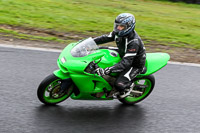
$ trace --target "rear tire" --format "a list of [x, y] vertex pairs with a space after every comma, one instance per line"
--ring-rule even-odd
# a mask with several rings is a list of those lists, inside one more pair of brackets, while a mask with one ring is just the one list
[[[124, 104], [128, 105], [132, 105], [141, 101], [145, 99], [152, 91], [154, 87], [155, 83], [155, 79], [153, 75], [149, 75], [147, 76], [146, 76], [139, 78], [134, 79], [134, 84], [137, 85], [143, 85], [147, 86], [139, 91], [141, 91], [144, 93], [141, 95], [133, 95], [125, 97], [125, 98], [120, 99], [118, 100]], [[133, 91], [135, 88], [134, 86]]]
[[61, 87], [62, 79], [61, 79], [57, 77], [53, 74], [52, 74], [48, 76], [47, 76], [40, 84], [37, 91], [37, 95], [39, 100], [43, 103], [47, 105], [55, 105], [63, 101], [69, 97], [72, 93], [73, 91], [73, 87], [71, 86], [67, 89], [68, 90], [64, 92], [59, 95], [56, 95], [58, 91], [59, 91]]

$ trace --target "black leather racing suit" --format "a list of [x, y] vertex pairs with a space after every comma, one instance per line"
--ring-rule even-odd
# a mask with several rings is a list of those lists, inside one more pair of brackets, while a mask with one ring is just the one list
[[111, 72], [120, 72], [120, 73], [115, 82], [115, 88], [119, 91], [124, 91], [124, 89], [129, 88], [132, 83], [132, 81], [138, 74], [142, 72], [146, 61], [146, 54], [144, 45], [141, 39], [137, 33], [135, 32], [137, 31], [133, 31], [126, 36], [124, 37], [119, 37], [114, 33], [116, 32], [112, 32], [108, 35], [104, 35], [94, 38], [94, 40], [98, 45], [101, 44], [113, 41], [115, 41], [117, 45], [119, 54], [122, 59], [120, 62], [111, 67], [110, 66]]

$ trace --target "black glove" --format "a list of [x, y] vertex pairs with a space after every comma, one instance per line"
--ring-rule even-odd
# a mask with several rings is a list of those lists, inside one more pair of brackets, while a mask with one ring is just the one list
[[94, 71], [100, 76], [109, 75], [110, 73], [110, 68], [108, 67], [104, 69], [100, 68], [98, 68]]
[[104, 69], [105, 76], [106, 75], [108, 75], [112, 72], [111, 71], [110, 67], [108, 67]]

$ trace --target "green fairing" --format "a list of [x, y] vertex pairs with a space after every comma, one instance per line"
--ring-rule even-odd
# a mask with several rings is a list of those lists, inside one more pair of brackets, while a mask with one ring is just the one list
[[[92, 54], [85, 57], [74, 57], [70, 54], [70, 50], [74, 47], [73, 46], [77, 44], [78, 43], [72, 43], [67, 46], [60, 55], [58, 60], [57, 63], [60, 69], [60, 71], [58, 70], [54, 72], [54, 74], [62, 79], [68, 78], [69, 76], [69, 72], [70, 74], [77, 73], [84, 73], [84, 70], [88, 65], [91, 61], [95, 61], [95, 59], [97, 63], [100, 58], [101, 58], [101, 61], [98, 63], [99, 67], [104, 68], [112, 66], [119, 62], [121, 60], [119, 56], [119, 54], [117, 54], [117, 57], [113, 57], [110, 53], [112, 52], [116, 53], [115, 51], [111, 50], [104, 49], [100, 49], [95, 53]], [[143, 76], [146, 76], [154, 73], [166, 65], [167, 65], [167, 62], [170, 58], [169, 54], [165, 53], [147, 53], [146, 62], [145, 66], [147, 67], [147, 72], [144, 74], [137, 75], [140, 77]], [[64, 57], [68, 60], [63, 64], [62, 65], [61, 58], [63, 57]]]
[[[112, 50], [102, 49], [97, 50], [96, 52], [82, 57], [73, 57], [71, 53], [71, 49], [79, 43], [71, 43], [66, 47], [60, 55], [58, 60], [57, 63], [60, 69], [61, 70], [54, 71], [54, 74], [58, 77], [62, 79], [71, 78], [75, 85], [76, 85], [80, 92], [78, 96], [74, 94], [70, 95], [72, 99], [96, 99], [101, 100], [99, 99], [109, 100], [107, 99], [104, 94], [101, 98], [96, 98], [90, 95], [92, 94], [103, 91], [102, 88], [106, 88], [109, 92], [112, 88], [106, 80], [96, 74], [91, 74], [84, 71], [90, 62], [95, 61], [95, 62], [99, 62], [98, 65], [99, 67], [104, 68], [112, 66], [119, 62], [121, 59], [118, 53]], [[147, 58], [145, 66], [147, 67], [147, 73], [138, 75], [138, 77], [141, 77], [149, 75], [156, 72], [157, 71], [166, 65], [170, 57], [168, 54], [164, 53], [147, 53]], [[111, 52], [115, 53], [117, 56], [115, 57], [111, 55]], [[63, 56], [66, 60], [66, 62], [62, 63], [62, 60]], [[118, 74], [112, 74], [114, 76]]]
[[102, 89], [102, 88], [106, 88], [108, 91], [112, 89], [112, 87], [101, 77], [97, 76], [93, 77], [95, 76], [80, 75], [82, 76], [74, 74], [73, 74], [71, 75], [70, 75], [72, 79], [75, 84], [79, 89], [80, 93], [78, 96], [72, 95], [71, 98], [74, 99], [91, 99], [95, 100], [96, 99], [100, 100], [101, 99], [105, 99], [110, 100], [106, 98], [105, 95], [100, 98], [96, 98], [90, 95], [96, 93], [104, 91]]
[[[71, 78], [75, 84], [79, 89], [80, 93], [78, 96], [72, 95], [71, 98], [74, 99], [98, 99], [96, 98], [91, 96], [91, 94], [99, 92], [102, 92], [102, 87], [108, 89], [106, 90], [111, 90], [112, 88], [103, 78], [97, 75], [91, 74], [84, 72], [85, 68], [87, 67], [89, 63], [95, 60], [98, 61], [102, 56], [102, 60], [99, 66], [101, 66], [105, 68], [107, 65], [111, 66], [114, 64], [107, 60], [110, 59], [112, 59], [111, 57], [106, 55], [106, 52], [110, 52], [107, 50], [99, 50], [95, 53], [92, 54], [85, 57], [73, 57], [70, 52], [71, 50], [77, 43], [72, 43], [67, 46], [60, 55], [58, 60], [57, 63], [60, 69], [53, 72], [58, 77], [62, 79]], [[67, 61], [64, 63], [61, 62], [61, 60], [64, 56], [65, 57]], [[112, 60], [114, 61], [116, 60], [119, 62], [120, 58], [119, 57], [116, 59], [116, 58]], [[99, 99], [107, 99], [105, 96], [101, 96], [103, 97]], [[104, 51], [103, 53], [101, 52]], [[95, 82], [96, 84], [93, 83]], [[95, 89], [94, 87], [95, 85]]]
[[[112, 73], [108, 75], [102, 77], [96, 74], [95, 70], [99, 67], [102, 68], [110, 67], [120, 62], [121, 58], [117, 52], [113, 50], [103, 49], [99, 49], [92, 37], [84, 40], [74, 43], [69, 44], [61, 53], [57, 61], [58, 68], [60, 69], [55, 71], [44, 79], [40, 84], [38, 88], [37, 95], [40, 101], [48, 105], [54, 105], [63, 101], [70, 97], [78, 100], [82, 99], [89, 100], [112, 100], [116, 95], [116, 93], [119, 97], [119, 93], [114, 86], [114, 82], [119, 73]], [[164, 67], [167, 63], [170, 57], [167, 53], [146, 53], [146, 63], [145, 65], [147, 69], [146, 73], [140, 74], [133, 80], [134, 84], [132, 84], [133, 89], [126, 97], [118, 99], [121, 103], [131, 105], [139, 102], [146, 98], [152, 91], [154, 87], [155, 83], [155, 79], [152, 74]]]
[[140, 77], [150, 75], [156, 72], [162, 68], [166, 65], [167, 65], [167, 63], [170, 58], [169, 54], [165, 53], [147, 53], [146, 56], [146, 62], [145, 66], [147, 67], [147, 72], [145, 74], [141, 74], [137, 76]]

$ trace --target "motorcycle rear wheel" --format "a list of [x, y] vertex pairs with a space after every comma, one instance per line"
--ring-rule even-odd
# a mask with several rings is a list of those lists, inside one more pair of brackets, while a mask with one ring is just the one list
[[47, 105], [55, 105], [67, 99], [73, 92], [73, 87], [71, 86], [65, 91], [62, 93], [58, 95], [58, 93], [61, 87], [62, 79], [61, 79], [57, 77], [53, 74], [52, 74], [48, 76], [40, 83], [40, 84], [37, 91], [37, 95], [39, 100], [43, 103]]
[[[118, 100], [124, 104], [128, 105], [132, 105], [141, 101], [145, 99], [152, 91], [154, 87], [155, 83], [155, 79], [153, 75], [149, 75], [144, 77], [134, 79], [134, 84], [136, 85], [140, 85], [145, 86], [145, 88], [141, 88], [139, 91], [143, 93], [140, 95], [131, 95], [121, 99]], [[134, 86], [134, 88], [133, 91], [135, 88]]]

